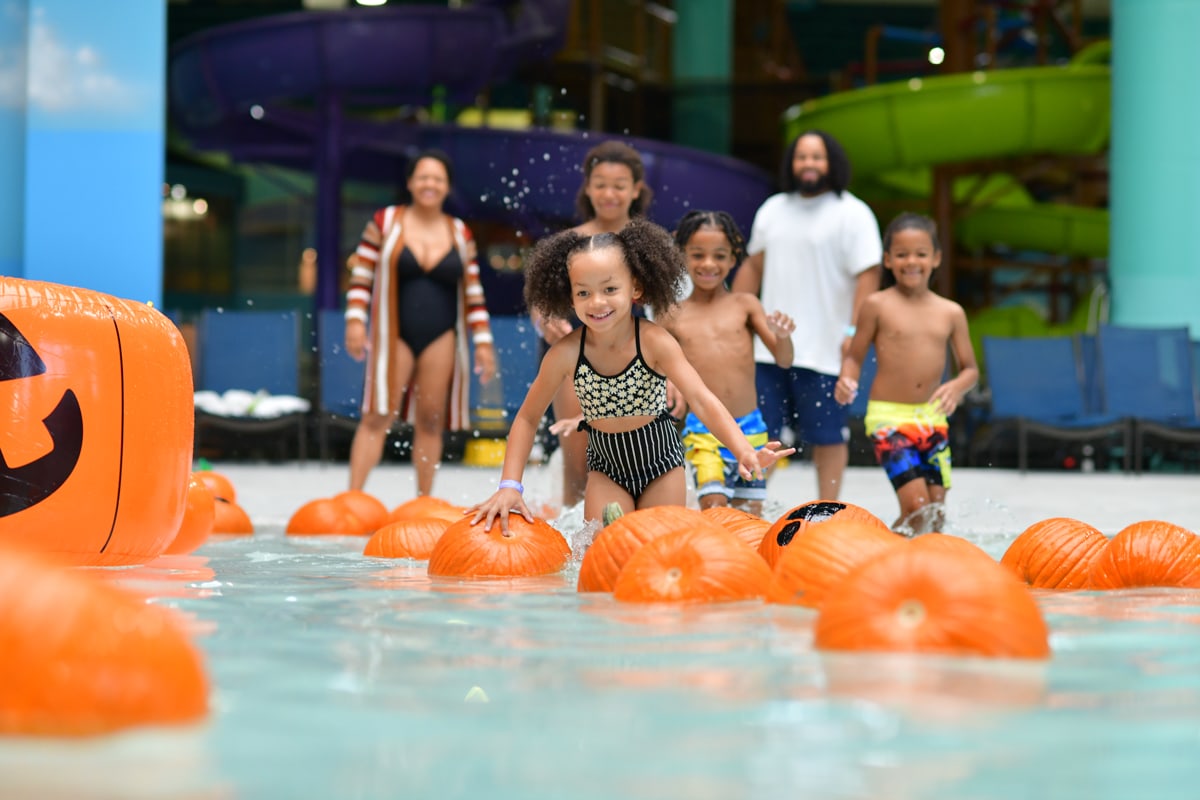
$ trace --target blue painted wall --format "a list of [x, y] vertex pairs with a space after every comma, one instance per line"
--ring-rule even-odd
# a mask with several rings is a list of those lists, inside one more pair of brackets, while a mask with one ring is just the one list
[[110, 4], [81, 0], [31, 0], [16, 12], [25, 11], [23, 25], [6, 23], [0, 43], [0, 70], [9, 71], [11, 52], [26, 51], [23, 107], [5, 103], [0, 122], [0, 159], [10, 171], [21, 167], [23, 210], [17, 259], [13, 257], [10, 232], [0, 228], [2, 268], [9, 274], [95, 289], [126, 298], [162, 303], [162, 191], [165, 143], [165, 4], [160, 0], [122, 0], [119, 15]]
[[1194, 92], [1195, 77], [1200, 71], [1200, 52], [1194, 36], [1200, 28], [1200, 3], [1195, 0], [1115, 0], [1113, 4], [1113, 126], [1111, 155], [1111, 240], [1109, 269], [1112, 282], [1112, 320], [1117, 323], [1134, 326], [1190, 326], [1192, 338], [1200, 338], [1200, 271], [1196, 257], [1196, 232], [1200, 211], [1200, 157], [1195, 135], [1200, 126], [1200, 108]]
[[22, 275], [24, 208], [26, 74], [26, 59], [27, 3], [23, 0], [11, 0], [0, 4], [0, 275]]

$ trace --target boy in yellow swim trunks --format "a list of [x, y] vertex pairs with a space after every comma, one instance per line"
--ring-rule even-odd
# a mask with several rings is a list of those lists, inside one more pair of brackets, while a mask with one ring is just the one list
[[[835, 399], [844, 405], [852, 402], [858, 390], [858, 379], [870, 344], [875, 346], [878, 370], [870, 391], [865, 423], [867, 432], [873, 439], [876, 457], [890, 480], [900, 503], [900, 516], [893, 527], [910, 526], [914, 534], [938, 530], [944, 525], [944, 497], [950, 486], [951, 456], [948, 441], [948, 419], [979, 377], [964, 310], [959, 304], [935, 294], [929, 287], [929, 277], [940, 264], [941, 254], [935, 221], [923, 215], [904, 213], [895, 218], [885, 231], [881, 290], [866, 298], [859, 311], [857, 330], [845, 357], [835, 390]], [[957, 363], [957, 376], [943, 383], [948, 345]], [[916, 514], [930, 504], [937, 504], [930, 514]]]
[[[793, 319], [778, 311], [768, 315], [756, 296], [728, 290], [724, 282], [744, 254], [744, 238], [730, 214], [719, 211], [691, 211], [680, 222], [674, 238], [681, 249], [693, 284], [692, 293], [667, 315], [657, 321], [678, 340], [685, 354], [710, 390], [722, 401], [756, 450], [768, 443], [767, 427], [757, 407], [753, 338], [757, 334], [782, 366], [790, 366], [793, 355], [791, 334], [795, 326]], [[740, 478], [733, 454], [716, 439], [693, 413], [687, 413], [683, 433], [686, 459], [694, 466], [697, 491], [702, 508], [730, 505], [760, 516], [766, 495], [766, 479], [753, 481]]]

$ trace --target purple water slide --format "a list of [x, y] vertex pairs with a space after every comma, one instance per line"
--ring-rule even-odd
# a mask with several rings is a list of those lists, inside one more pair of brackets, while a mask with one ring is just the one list
[[[455, 187], [450, 209], [468, 219], [490, 219], [511, 223], [536, 236], [571, 225], [584, 153], [610, 135], [541, 129], [511, 130], [420, 124], [396, 111], [400, 106], [428, 106], [441, 85], [449, 102], [470, 103], [487, 84], [509, 77], [514, 70], [548, 57], [560, 46], [569, 10], [569, 0], [497, 0], [460, 9], [414, 6], [279, 15], [212, 29], [182, 41], [170, 53], [169, 103], [174, 124], [196, 150], [221, 150], [240, 163], [268, 163], [314, 171], [317, 177], [318, 308], [335, 307], [341, 251], [339, 183], [347, 177], [400, 185], [408, 159], [423, 147], [444, 149], [455, 162]], [[772, 191], [768, 174], [739, 160], [651, 140], [620, 137], [638, 149], [646, 163], [648, 184], [656, 191], [651, 217], [669, 227], [691, 208], [719, 208], [730, 212], [747, 231], [757, 205]]]

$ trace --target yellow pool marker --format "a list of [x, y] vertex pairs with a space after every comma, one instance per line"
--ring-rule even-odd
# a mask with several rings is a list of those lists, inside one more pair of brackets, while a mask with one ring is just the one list
[[490, 701], [485, 691], [480, 686], [473, 686], [468, 692], [465, 697], [463, 702], [476, 703], [488, 703]]

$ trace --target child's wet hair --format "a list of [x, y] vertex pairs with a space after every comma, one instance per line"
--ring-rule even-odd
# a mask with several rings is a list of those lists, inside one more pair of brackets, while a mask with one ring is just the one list
[[[882, 238], [883, 252], [886, 253], [890, 250], [894, 236], [898, 233], [905, 230], [914, 230], [923, 231], [929, 235], [935, 252], [941, 252], [936, 221], [929, 216], [912, 212], [903, 212], [891, 220], [885, 230]], [[883, 268], [880, 283], [881, 290], [896, 284], [895, 276], [890, 269]]]
[[524, 295], [527, 307], [550, 317], [567, 318], [573, 313], [573, 296], [568, 269], [570, 259], [578, 253], [599, 250], [609, 247], [619, 247], [634, 280], [641, 289], [640, 303], [650, 308], [657, 315], [663, 314], [676, 303], [684, 284], [686, 269], [681, 253], [668, 232], [654, 223], [638, 217], [617, 233], [604, 233], [588, 236], [569, 230], [539, 240], [524, 261], [525, 281]]
[[890, 248], [895, 234], [905, 230], [917, 230], [926, 232], [930, 237], [935, 251], [940, 252], [941, 248], [938, 236], [937, 224], [933, 219], [925, 215], [911, 212], [903, 212], [892, 219], [886, 228], [882, 238], [883, 249], [886, 253]]
[[653, 195], [652, 190], [645, 183], [645, 168], [642, 158], [636, 149], [620, 141], [609, 140], [592, 147], [585, 155], [582, 166], [583, 174], [583, 182], [577, 193], [576, 202], [576, 211], [582, 220], [587, 221], [595, 218], [596, 214], [594, 206], [585, 192], [595, 166], [606, 163], [622, 164], [629, 168], [635, 182], [642, 182], [641, 190], [630, 205], [629, 213], [632, 218], [647, 214]]
[[695, 210], [687, 213], [679, 222], [674, 234], [675, 242], [680, 249], [684, 249], [694, 233], [704, 227], [714, 228], [722, 232], [730, 243], [735, 265], [740, 263], [745, 254], [745, 242], [743, 234], [734, 220], [726, 211]]

